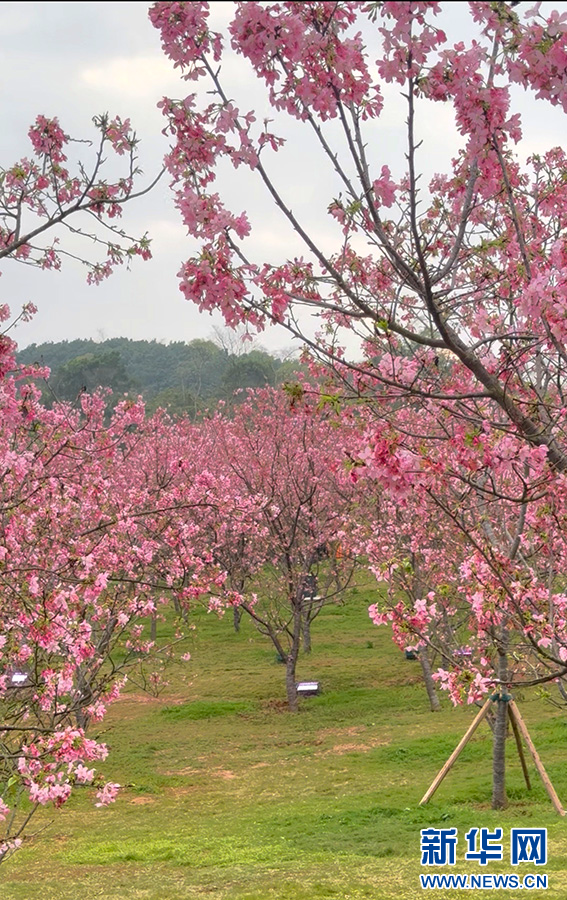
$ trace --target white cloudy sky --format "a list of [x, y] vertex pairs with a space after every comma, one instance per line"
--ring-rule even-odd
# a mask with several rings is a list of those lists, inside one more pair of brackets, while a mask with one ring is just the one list
[[[65, 132], [77, 137], [93, 136], [91, 117], [106, 111], [131, 119], [141, 140], [140, 159], [148, 179], [157, 173], [167, 143], [161, 135], [162, 117], [155, 105], [163, 95], [181, 96], [188, 91], [161, 52], [158, 33], [149, 25], [147, 2], [4, 2], [0, 4], [0, 90], [3, 126], [0, 130], [0, 164], [6, 167], [30, 150], [25, 133], [38, 113], [58, 116]], [[5, 266], [0, 282], [0, 299], [16, 310], [26, 301], [34, 301], [39, 311], [33, 322], [20, 326], [14, 335], [21, 347], [33, 342], [90, 337], [97, 339], [118, 336], [169, 341], [208, 337], [220, 319], [201, 314], [184, 300], [177, 287], [176, 274], [190, 247], [163, 181], [149, 196], [129, 207], [124, 224], [133, 233], [150, 232], [154, 260], [136, 264], [131, 272], [119, 272], [98, 288], [87, 288], [81, 266], [68, 264], [61, 273], [39, 272], [13, 263]], [[279, 179], [285, 184], [289, 203], [325, 244], [332, 238], [330, 226], [314, 213], [325, 210], [334, 193], [331, 185], [297, 126], [290, 131], [286, 151], [273, 160]], [[251, 206], [254, 223], [254, 256], [290, 257], [299, 249], [272, 209], [263, 203], [259, 189], [242, 169], [231, 173], [223, 188], [237, 212]], [[422, 158], [425, 173], [442, 170], [459, 145], [449, 112], [437, 105], [421, 116], [425, 143]], [[566, 117], [561, 113], [521, 98], [528, 126], [525, 153], [567, 142]], [[393, 102], [375, 134], [379, 168], [385, 161], [395, 171], [403, 157], [403, 104], [390, 91]], [[241, 107], [257, 109], [259, 121], [270, 112], [253, 79], [229, 61], [225, 69], [230, 88]], [[462, 4], [445, 3], [447, 31], [457, 41]], [[289, 346], [289, 336], [273, 330], [260, 339], [270, 349]], [[232, 3], [214, 3], [214, 18], [219, 24], [228, 13]], [[555, 4], [567, 10], [566, 2]]]
[[[0, 4], [0, 68], [3, 127], [0, 131], [0, 161], [5, 167], [28, 151], [26, 131], [38, 113], [58, 116], [65, 132], [77, 137], [93, 137], [92, 116], [106, 111], [131, 118], [141, 140], [140, 158], [148, 178], [158, 173], [166, 143], [161, 134], [162, 118], [155, 105], [164, 94], [181, 95], [185, 89], [160, 50], [159, 36], [147, 20], [148, 2], [43, 2]], [[85, 271], [78, 265], [68, 264], [61, 273], [38, 272], [15, 264], [5, 266], [0, 285], [2, 299], [15, 310], [24, 302], [33, 299], [39, 310], [33, 322], [19, 327], [14, 336], [21, 346], [34, 342], [85, 337], [103, 338], [121, 335], [160, 340], [184, 339], [205, 336], [212, 330], [210, 317], [200, 317], [178, 292], [176, 274], [185, 253], [186, 238], [164, 185], [126, 212], [124, 224], [133, 233], [151, 232], [155, 260], [134, 266], [131, 272], [120, 272], [98, 288], [85, 285]]]

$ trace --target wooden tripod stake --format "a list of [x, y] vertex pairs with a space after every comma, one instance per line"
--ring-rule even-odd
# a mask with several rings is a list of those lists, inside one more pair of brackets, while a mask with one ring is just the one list
[[418, 805], [424, 805], [433, 795], [470, 739], [480, 723], [484, 719], [487, 714], [492, 701], [489, 698], [485, 703], [469, 727], [467, 731], [453, 752], [436, 777], [428, 790]]
[[[566, 815], [532, 740], [526, 725], [514, 701], [511, 698], [508, 702], [508, 712], [515, 738], [524, 776], [528, 789], [532, 789], [520, 737], [520, 732], [524, 739], [546, 790], [557, 813], [562, 816]], [[459, 743], [447, 761], [441, 769], [420, 802], [420, 806], [428, 802], [452, 767], [460, 754], [476, 730], [478, 726], [488, 713], [491, 703], [496, 702], [489, 698], [483, 706], [469, 727]]]
[[528, 790], [531, 790], [531, 783], [528, 771], [520, 734], [520, 733], [516, 719], [510, 707], [510, 702], [508, 705], [508, 716], [513, 732], [524, 777]]
[[519, 729], [523, 736], [545, 788], [552, 803], [559, 815], [565, 816], [566, 814], [554, 789], [532, 740], [526, 725], [514, 701], [510, 699], [509, 704], [509, 713], [515, 720]]

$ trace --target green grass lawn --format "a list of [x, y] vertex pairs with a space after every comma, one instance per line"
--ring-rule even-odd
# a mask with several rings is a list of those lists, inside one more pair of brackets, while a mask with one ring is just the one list
[[[490, 810], [491, 744], [489, 729], [484, 723], [428, 806], [418, 807], [419, 800], [473, 717], [473, 709], [453, 709], [445, 698], [443, 712], [430, 714], [417, 662], [406, 661], [391, 643], [387, 630], [373, 627], [366, 613], [372, 594], [356, 588], [345, 606], [325, 609], [313, 627], [313, 654], [300, 660], [299, 677], [320, 680], [322, 696], [303, 700], [299, 715], [285, 710], [284, 672], [269, 644], [245, 621], [236, 635], [228, 615], [224, 621], [203, 613], [198, 616], [191, 662], [173, 671], [168, 692], [156, 700], [134, 692], [115, 705], [102, 726], [102, 737], [111, 748], [104, 775], [126, 786], [112, 808], [94, 809], [88, 790], [57, 813], [44, 811], [34, 822], [35, 830], [52, 823], [1, 868], [0, 900], [183, 900], [196, 897], [223, 900], [306, 900], [359, 898], [407, 900], [428, 895], [419, 888], [421, 827], [458, 827], [459, 851], [456, 872], [508, 872], [509, 827], [548, 827], [548, 861], [549, 890], [529, 893], [552, 900], [567, 899], [567, 821], [556, 816], [532, 767], [533, 791], [527, 793], [512, 741], [509, 748], [509, 809], [500, 814]], [[519, 705], [559, 796], [567, 803], [566, 715], [526, 695]], [[472, 826], [504, 829], [504, 861], [483, 867], [463, 860], [465, 831]], [[435, 898], [471, 896], [471, 891], [428, 891]], [[473, 895], [510, 897], [518, 892], [476, 891]], [[519, 874], [536, 870], [524, 863]]]

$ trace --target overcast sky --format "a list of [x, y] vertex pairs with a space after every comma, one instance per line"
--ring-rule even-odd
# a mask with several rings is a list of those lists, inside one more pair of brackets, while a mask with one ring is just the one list
[[[0, 3], [0, 61], [3, 126], [0, 130], [0, 160], [5, 167], [30, 151], [26, 132], [38, 113], [58, 117], [65, 131], [75, 137], [96, 137], [91, 122], [92, 116], [104, 112], [130, 118], [140, 138], [140, 160], [149, 181], [158, 172], [167, 143], [160, 133], [164, 123], [156, 105], [163, 95], [182, 96], [188, 91], [160, 50], [159, 35], [147, 20], [148, 2], [30, 2]], [[89, 337], [100, 339], [117, 336], [163, 340], [188, 340], [209, 336], [214, 321], [188, 304], [178, 290], [176, 274], [187, 251], [187, 240], [164, 182], [146, 198], [131, 205], [124, 215], [124, 224], [132, 234], [150, 233], [154, 260], [133, 265], [131, 272], [120, 271], [99, 287], [87, 287], [84, 270], [78, 264], [68, 263], [61, 272], [38, 272], [18, 264], [5, 265], [0, 284], [0, 298], [15, 310], [31, 299], [39, 308], [34, 320], [12, 332], [21, 347], [33, 342]]]
[[[149, 24], [147, 2], [0, 2], [0, 68], [3, 126], [0, 130], [0, 162], [5, 168], [30, 151], [26, 132], [38, 113], [58, 117], [65, 131], [75, 137], [94, 137], [91, 118], [103, 112], [130, 118], [140, 138], [140, 160], [149, 181], [158, 172], [167, 141], [161, 135], [163, 119], [155, 104], [165, 95], [180, 97], [194, 88], [182, 82], [160, 50], [159, 33]], [[0, 281], [0, 299], [16, 311], [25, 301], [34, 301], [39, 312], [32, 322], [19, 327], [13, 335], [22, 348], [32, 342], [91, 337], [97, 339], [121, 336], [169, 341], [209, 337], [220, 318], [201, 315], [180, 294], [176, 275], [183, 260], [190, 255], [190, 245], [163, 181], [152, 193], [125, 211], [124, 226], [133, 234], [150, 233], [154, 259], [146, 264], [138, 260], [130, 272], [119, 271], [98, 288], [85, 285], [85, 271], [77, 264], [67, 264], [62, 272], [39, 272], [13, 263], [5, 266]], [[289, 131], [286, 151], [272, 160], [291, 206], [307, 221], [322, 244], [331, 246], [333, 225], [321, 215], [333, 196], [333, 187], [297, 126]], [[255, 226], [253, 256], [279, 259], [300, 251], [272, 208], [264, 204], [251, 176], [242, 169], [229, 172], [221, 192], [226, 192], [236, 212], [250, 206]], [[421, 156], [425, 174], [444, 170], [460, 144], [448, 110], [436, 103], [420, 120], [425, 141]], [[566, 116], [541, 103], [522, 101], [529, 131], [523, 154], [567, 142]], [[388, 88], [392, 102], [380, 119], [376, 137], [380, 166], [386, 161], [395, 173], [403, 154], [404, 103]], [[229, 60], [224, 73], [242, 108], [255, 108], [260, 120], [270, 112], [253, 77]], [[461, 4], [443, 3], [446, 13], [443, 25], [457, 41]], [[288, 335], [274, 330], [261, 336], [261, 343], [270, 349], [290, 346]], [[220, 24], [230, 11], [232, 3], [214, 3], [215, 24]]]

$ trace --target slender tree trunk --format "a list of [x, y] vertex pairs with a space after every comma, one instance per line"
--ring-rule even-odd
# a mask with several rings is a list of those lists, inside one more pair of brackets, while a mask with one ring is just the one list
[[82, 707], [76, 711], [75, 716], [76, 723], [78, 728], [85, 730], [87, 729], [90, 718], [84, 709]]
[[[507, 805], [505, 777], [505, 752], [508, 721], [507, 701], [505, 699], [497, 701], [497, 706], [493, 734], [493, 782], [492, 809], [504, 809]], [[507, 693], [507, 632], [503, 629], [501, 646], [498, 651], [498, 667], [497, 674], [500, 684], [500, 689], [503, 693]]]
[[293, 653], [289, 653], [286, 665], [286, 690], [289, 709], [292, 712], [298, 712], [298, 696], [295, 677], [296, 659]]
[[296, 667], [301, 639], [301, 628], [302, 620], [300, 603], [295, 602], [294, 607], [293, 632], [291, 645], [286, 662], [286, 688], [288, 703], [290, 711], [294, 712], [298, 712], [298, 697], [296, 683]]
[[87, 705], [92, 701], [93, 697], [89, 681], [80, 667], [76, 672], [75, 678], [76, 688], [76, 700], [77, 706], [74, 715], [77, 726], [78, 727], [86, 730], [90, 717], [86, 711]]
[[[435, 688], [435, 684], [432, 677], [431, 667], [427, 647], [423, 645], [418, 652], [418, 657], [421, 665], [424, 682], [429, 700], [431, 711], [440, 711], [441, 705]], [[414, 583], [413, 585], [416, 598], [422, 599], [424, 591], [418, 555], [412, 552], [412, 564], [414, 575]]]
[[422, 670], [424, 682], [429, 700], [431, 711], [441, 711], [441, 704], [436, 690], [435, 683], [432, 676], [430, 661], [426, 647], [422, 647], [419, 651], [418, 655]]
[[[243, 610], [241, 606], [233, 606], [233, 624], [235, 633], [240, 632], [240, 624]], [[245, 583], [245, 579], [241, 575], [235, 582], [235, 588], [241, 596], [243, 595]], [[242, 534], [239, 541], [240, 554], [244, 553], [245, 539]]]

